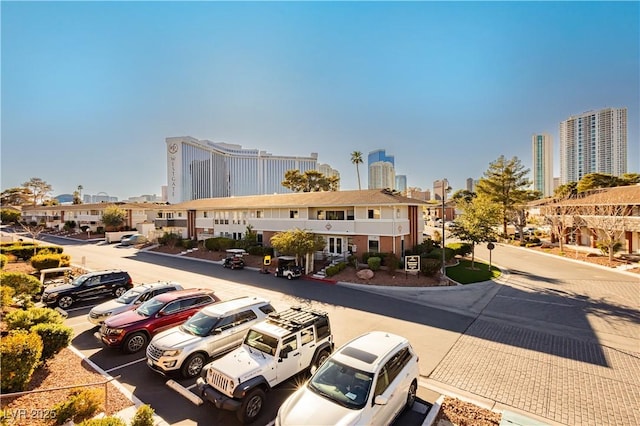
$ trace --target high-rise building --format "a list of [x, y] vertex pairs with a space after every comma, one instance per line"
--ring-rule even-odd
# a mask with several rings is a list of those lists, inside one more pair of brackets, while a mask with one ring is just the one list
[[579, 181], [584, 176], [591, 173], [601, 173], [619, 176], [627, 172], [627, 108], [606, 108], [596, 111], [591, 111], [570, 117], [560, 123], [560, 176], [562, 184]]
[[449, 183], [447, 179], [442, 179], [444, 180], [438, 180], [434, 181], [433, 186], [433, 191], [432, 195], [434, 200], [442, 200], [443, 194], [447, 195], [446, 194], [446, 192], [449, 188]]
[[386, 155], [385, 150], [378, 149], [380, 150], [371, 151], [368, 155], [368, 189], [382, 189], [384, 188], [395, 189], [395, 160], [393, 155]]
[[308, 157], [277, 156], [257, 149], [244, 149], [239, 145], [212, 142], [207, 140], [200, 140], [187, 136], [166, 138], [167, 154], [168, 202], [172, 204], [196, 199], [250, 195], [259, 195], [292, 192], [281, 184], [287, 170], [298, 169], [301, 173], [317, 169], [317, 154], [313, 153]]
[[474, 192], [475, 187], [475, 183], [473, 178], [470, 177], [466, 179], [466, 190], [470, 192]]
[[407, 190], [407, 176], [405, 175], [396, 175], [395, 178], [395, 187], [394, 189], [404, 194]]
[[[326, 164], [319, 164], [317, 167], [318, 172], [322, 173], [324, 176], [331, 177], [335, 177], [340, 178], [340, 174], [337, 170], [332, 168], [330, 165]], [[339, 190], [340, 186], [339, 182], [337, 190]]]
[[533, 165], [532, 169], [533, 177], [533, 189], [540, 192], [545, 197], [550, 197], [553, 193], [553, 141], [551, 135], [545, 133], [540, 134], [534, 134], [532, 137], [532, 157]]

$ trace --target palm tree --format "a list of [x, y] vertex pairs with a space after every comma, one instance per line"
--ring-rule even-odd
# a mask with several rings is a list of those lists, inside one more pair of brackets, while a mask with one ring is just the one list
[[359, 151], [355, 151], [351, 153], [351, 160], [352, 164], [355, 164], [357, 173], [358, 181], [358, 187], [360, 191], [361, 189], [361, 184], [359, 170], [359, 164], [363, 163], [362, 153]]

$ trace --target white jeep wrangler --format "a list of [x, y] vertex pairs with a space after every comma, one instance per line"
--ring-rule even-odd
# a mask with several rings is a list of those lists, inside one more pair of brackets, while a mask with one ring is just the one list
[[243, 423], [253, 422], [260, 413], [267, 393], [270, 389], [300, 372], [322, 364], [334, 349], [334, 344], [327, 313], [301, 307], [294, 307], [281, 312], [269, 314], [266, 320], [256, 324], [250, 328], [241, 346], [228, 354], [211, 362], [203, 368], [203, 377], [198, 378], [197, 386], [203, 398], [221, 409], [236, 411], [238, 419]]
[[238, 347], [242, 342], [246, 333], [250, 326], [265, 319], [268, 314], [275, 311], [269, 301], [263, 298], [255, 297], [241, 297], [234, 299], [217, 303], [207, 306], [190, 318], [183, 324], [164, 331], [154, 336], [147, 348], [147, 365], [155, 371], [165, 375], [176, 372], [187, 378], [198, 376], [202, 368], [211, 358], [230, 351]]

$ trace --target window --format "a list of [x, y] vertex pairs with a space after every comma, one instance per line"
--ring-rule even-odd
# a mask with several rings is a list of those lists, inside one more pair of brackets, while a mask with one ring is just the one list
[[327, 211], [326, 214], [327, 220], [344, 220], [345, 214], [344, 216], [344, 211]]
[[412, 357], [408, 347], [404, 347], [399, 351], [386, 363], [388, 374], [388, 378], [389, 382], [393, 382], [394, 379], [399, 375], [402, 370]]
[[208, 212], [204, 211], [206, 212], [203, 212], [203, 216], [204, 218], [208, 218]]
[[298, 219], [298, 215], [299, 216], [298, 210], [291, 210], [290, 209], [289, 214], [290, 219]]
[[283, 344], [282, 345], [283, 349], [286, 348], [291, 348], [286, 350], [290, 351], [293, 351], [297, 349], [297, 340], [295, 335], [293, 335], [283, 340]]
[[275, 312], [275, 309], [269, 304], [262, 306], [258, 309], [264, 313], [268, 315], [269, 313], [274, 312]]
[[318, 210], [316, 215], [316, 219], [319, 220], [325, 220], [325, 215], [324, 210]]
[[381, 395], [386, 390], [389, 385], [389, 381], [387, 373], [386, 364], [381, 370], [378, 376], [377, 382], [376, 383], [374, 397], [378, 395]]
[[263, 211], [259, 210], [257, 210], [256, 213], [256, 218], [263, 218], [264, 214]]
[[310, 343], [314, 341], [314, 332], [313, 327], [311, 327], [306, 329], [301, 332], [301, 344], [304, 345], [308, 343]]
[[253, 320], [257, 319], [257, 315], [251, 309], [237, 314], [235, 316], [234, 326], [237, 326]]
[[378, 209], [368, 209], [368, 218], [371, 219], [380, 219], [380, 210]]
[[347, 220], [354, 220], [355, 218], [354, 210], [353, 209], [349, 209], [348, 211], [347, 209]]
[[315, 325], [317, 332], [318, 339], [322, 339], [329, 336], [331, 332], [329, 324], [328, 319], [323, 317], [317, 321]]
[[379, 241], [373, 240], [369, 240], [368, 243], [368, 251], [378, 253], [379, 251]]
[[180, 310], [181, 305], [181, 301], [178, 301], [180, 300], [169, 303], [162, 311], [166, 314], [171, 314], [176, 312]]

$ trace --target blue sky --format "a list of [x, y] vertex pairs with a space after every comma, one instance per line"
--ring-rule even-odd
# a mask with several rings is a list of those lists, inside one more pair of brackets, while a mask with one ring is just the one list
[[[38, 176], [53, 185], [53, 195], [72, 192], [81, 184], [86, 194], [102, 192], [121, 198], [158, 193], [167, 180], [165, 137], [185, 135], [265, 150], [274, 154], [307, 156], [316, 151], [320, 163], [327, 163], [341, 172], [341, 189], [357, 189], [357, 176], [349, 154], [383, 149], [395, 157], [396, 173], [407, 175], [408, 185], [431, 189], [433, 180], [447, 178], [456, 190], [470, 177], [477, 179], [499, 155], [517, 156], [527, 168], [531, 167], [531, 134], [544, 131], [554, 136], [555, 176], [559, 176], [559, 123], [572, 115], [607, 107], [628, 107], [628, 171], [639, 172], [640, 10], [638, 2], [84, 2], [1, 2], [1, 121], [1, 188], [8, 189]], [[366, 167], [360, 167], [363, 188], [367, 181]]]

